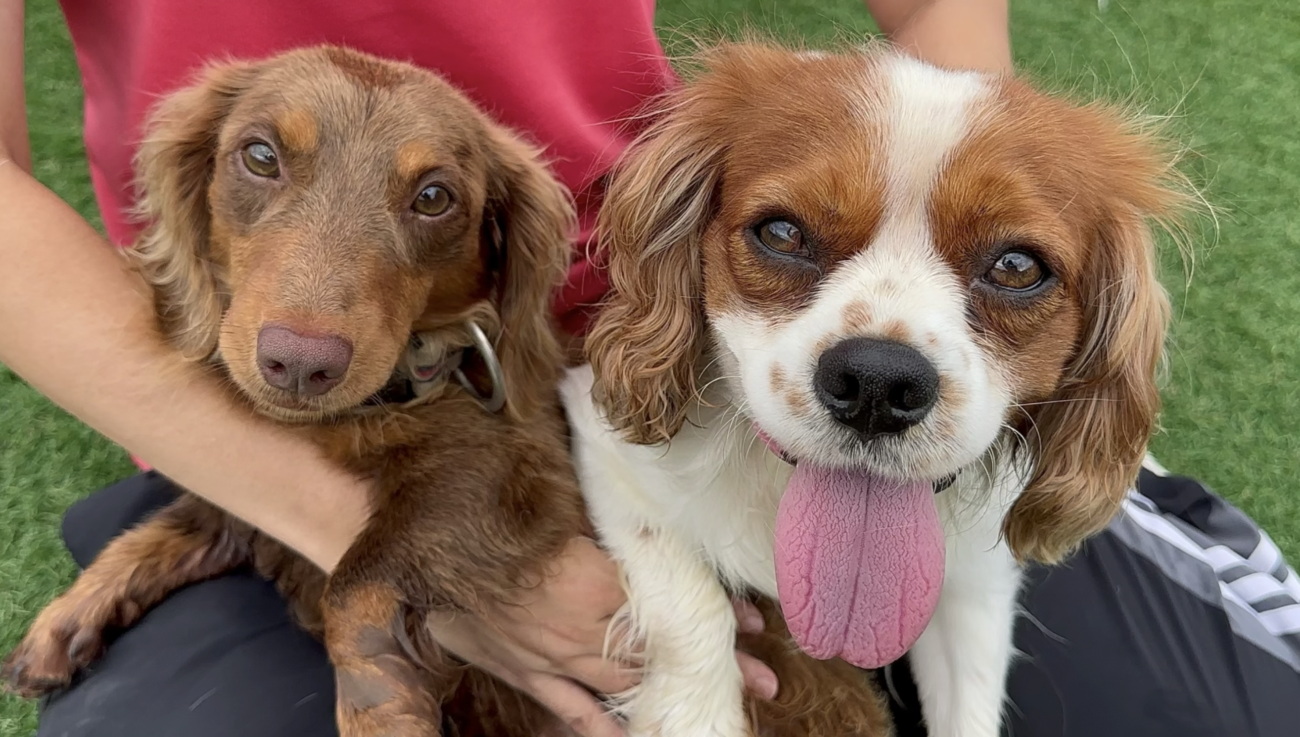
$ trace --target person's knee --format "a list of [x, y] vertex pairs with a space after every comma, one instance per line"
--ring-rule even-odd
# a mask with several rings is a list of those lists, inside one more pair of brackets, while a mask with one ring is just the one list
[[286, 605], [271, 584], [249, 572], [240, 572], [178, 590], [110, 644], [104, 655], [77, 684], [49, 701], [42, 712], [38, 737], [170, 737], [175, 734], [190, 737], [280, 737], [284, 736], [333, 737], [338, 733], [334, 725], [334, 674], [322, 645], [291, 622]]
[[130, 477], [98, 491], [75, 503], [65, 512], [62, 523], [62, 535], [65, 545], [80, 568], [84, 569], [113, 538], [175, 499], [180, 490], [168, 480], [155, 472], [147, 472]]

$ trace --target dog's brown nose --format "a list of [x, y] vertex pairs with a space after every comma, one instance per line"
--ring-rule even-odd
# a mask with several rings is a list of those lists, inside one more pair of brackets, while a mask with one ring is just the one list
[[323, 394], [339, 383], [349, 367], [352, 356], [352, 346], [345, 338], [332, 335], [313, 337], [304, 336], [286, 327], [271, 325], [263, 328], [259, 333], [257, 345], [257, 356], [261, 372], [268, 384], [282, 390], [305, 396], [315, 396]]

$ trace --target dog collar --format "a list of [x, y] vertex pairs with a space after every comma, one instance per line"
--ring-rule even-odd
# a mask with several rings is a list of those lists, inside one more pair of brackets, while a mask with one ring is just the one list
[[[504, 376], [494, 348], [482, 328], [473, 319], [467, 319], [460, 325], [472, 343], [449, 350], [444, 347], [446, 339], [444, 330], [413, 333], [388, 383], [363, 403], [359, 409], [407, 409], [441, 398], [453, 380], [489, 413], [497, 413], [503, 409], [505, 402]], [[476, 351], [485, 364], [491, 384], [491, 393], [484, 397], [461, 369], [468, 350]]]

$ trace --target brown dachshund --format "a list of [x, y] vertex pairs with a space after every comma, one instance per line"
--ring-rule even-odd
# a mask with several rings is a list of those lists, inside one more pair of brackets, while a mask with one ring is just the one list
[[[537, 151], [478, 111], [467, 98], [430, 72], [334, 47], [292, 51], [260, 62], [213, 65], [192, 85], [166, 98], [152, 116], [137, 161], [148, 228], [129, 255], [153, 290], [159, 328], [174, 348], [228, 380], [238, 401], [305, 434], [333, 460], [373, 481], [372, 519], [332, 575], [194, 495], [185, 495], [111, 543], [68, 591], [44, 610], [4, 667], [13, 690], [31, 697], [63, 687], [101, 653], [106, 630], [128, 627], [176, 588], [249, 564], [278, 584], [304, 628], [323, 638], [337, 673], [339, 726], [344, 737], [439, 735], [451, 723], [456, 734], [531, 735], [566, 730], [538, 704], [482, 671], [466, 667], [432, 641], [425, 622], [432, 612], [477, 612], [541, 576], [566, 543], [587, 528], [556, 388], [564, 360], [549, 307], [566, 269], [574, 217], [568, 194], [539, 161]], [[877, 695], [857, 672], [797, 655], [769, 605], [770, 634], [745, 638], [746, 647], [775, 665], [785, 690], [778, 703], [755, 705], [768, 734], [829, 734], [827, 724], [844, 724], [846, 734], [888, 734]]]

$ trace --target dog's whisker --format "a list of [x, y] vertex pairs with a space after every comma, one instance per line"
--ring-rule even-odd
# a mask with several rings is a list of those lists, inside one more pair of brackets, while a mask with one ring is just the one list
[[1108, 398], [1096, 397], [1084, 397], [1082, 398], [1071, 398], [1051, 400], [1047, 400], [1035, 402], [1013, 403], [1013, 407], [1020, 408], [1061, 404], [1080, 403], [1109, 402], [1116, 402], [1121, 400]]

